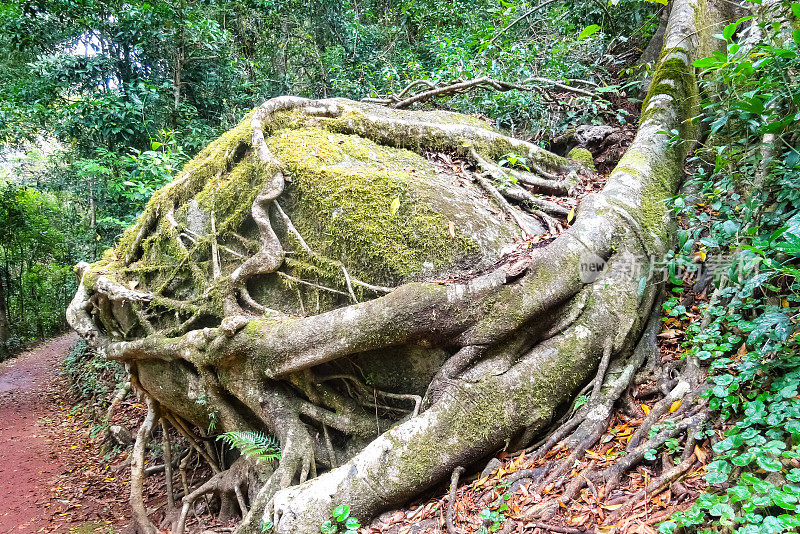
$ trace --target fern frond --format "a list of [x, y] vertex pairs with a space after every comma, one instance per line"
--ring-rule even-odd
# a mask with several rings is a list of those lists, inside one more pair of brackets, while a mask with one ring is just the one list
[[234, 431], [221, 434], [218, 438], [232, 447], [239, 449], [243, 455], [270, 462], [278, 460], [281, 458], [279, 442], [273, 437], [260, 432], [240, 431]]

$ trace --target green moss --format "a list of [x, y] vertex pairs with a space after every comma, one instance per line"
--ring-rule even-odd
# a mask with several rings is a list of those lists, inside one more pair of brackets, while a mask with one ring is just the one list
[[[697, 85], [693, 67], [680, 58], [673, 57], [662, 61], [655, 73], [648, 92], [642, 106], [642, 114], [640, 118], [640, 125], [662, 111], [657, 105], [649, 109], [651, 100], [658, 95], [670, 95], [678, 104], [679, 117], [681, 120], [681, 137], [685, 139], [693, 138], [696, 130], [689, 121], [696, 113], [699, 108], [699, 99]], [[681, 49], [672, 49], [665, 57], [672, 53], [685, 52]]]
[[69, 534], [88, 534], [113, 533], [114, 531], [113, 525], [105, 522], [87, 522], [75, 527], [69, 527]]
[[264, 181], [270, 177], [268, 169], [253, 153], [249, 153], [227, 173], [214, 177], [195, 198], [202, 209], [214, 214], [216, 221], [217, 232], [222, 233], [238, 228], [246, 217], [250, 214], [252, 205], [261, 188]]
[[222, 135], [202, 150], [178, 172], [174, 181], [157, 191], [150, 200], [134, 226], [125, 230], [116, 247], [117, 253], [120, 257], [124, 257], [130, 249], [141, 226], [160, 217], [168, 210], [187, 201], [209, 184], [214, 178], [226, 172], [250, 147], [252, 140], [252, 129], [250, 121], [254, 111], [250, 111], [237, 126]]
[[590, 151], [583, 148], [576, 147], [568, 152], [568, 158], [592, 170], [596, 170], [593, 157]]
[[[430, 165], [420, 156], [410, 151], [388, 148], [358, 136], [332, 133], [320, 128], [302, 128], [297, 130], [280, 130], [267, 140], [269, 147], [291, 175], [291, 184], [295, 197], [296, 224], [317, 254], [342, 261], [356, 277], [365, 277], [369, 280], [398, 280], [423, 271], [423, 263], [429, 262], [437, 269], [453, 263], [477, 247], [471, 240], [458, 234], [455, 239], [450, 237], [447, 219], [428, 207], [427, 200], [437, 193], [430, 185], [436, 178]], [[327, 265], [328, 270], [334, 270], [335, 266]]]
[[[666, 163], [660, 163], [653, 168], [651, 179], [645, 185], [643, 192], [641, 209], [642, 213], [641, 222], [646, 241], [651, 241], [650, 235], [658, 236], [664, 245], [670, 242], [671, 229], [666, 220], [667, 213], [666, 200], [674, 195], [680, 173], [676, 170], [677, 163]], [[649, 245], [655, 246], [655, 242], [650, 242]]]
[[[661, 240], [662, 244], [669, 243], [672, 232], [672, 228], [667, 224], [667, 213], [666, 200], [674, 195], [681, 178], [681, 163], [684, 155], [677, 146], [668, 150], [666, 158], [662, 161], [656, 162], [649, 173], [643, 186], [640, 208], [633, 213], [634, 217], [640, 222], [644, 238], [651, 249], [656, 246], [655, 237]], [[643, 177], [639, 169], [650, 165], [645, 155], [635, 151], [629, 150], [624, 156], [615, 170], [627, 173], [637, 177]]]
[[[431, 476], [437, 466], [441, 465], [443, 457], [451, 450], [466, 451], [470, 446], [453, 444], [451, 440], [462, 440], [470, 443], [484, 441], [502, 441], [514, 426], [515, 415], [512, 407], [508, 406], [507, 392], [503, 384], [496, 377], [490, 377], [470, 386], [469, 396], [470, 406], [441, 413], [434, 428], [440, 435], [421, 432], [416, 434], [407, 442], [401, 442], [390, 432], [387, 437], [394, 442], [398, 448], [404, 448], [413, 453], [399, 456], [396, 462], [392, 462], [391, 469], [399, 471], [401, 480], [426, 480]], [[461, 396], [467, 393], [463, 391], [455, 394]]]
[[[382, 145], [350, 133], [354, 128], [344, 123], [357, 120], [364, 131], [378, 140], [396, 139], [396, 144], [411, 143], [413, 148], [452, 145], [454, 137], [439, 132], [438, 124], [460, 124], [492, 130], [479, 119], [443, 112], [399, 116], [430, 123], [430, 127], [416, 123], [396, 132], [384, 132], [370, 120], [372, 109], [348, 113], [337, 122], [306, 115], [299, 110], [278, 113], [264, 128], [269, 147], [285, 167], [287, 183], [279, 202], [316, 254], [306, 253], [271, 209], [275, 231], [287, 250], [286, 273], [347, 293], [342, 264], [355, 277], [388, 287], [471, 263], [475, 254], [486, 247], [484, 236], [505, 235], [506, 227], [489, 218], [471, 217], [469, 209], [474, 207], [469, 198], [453, 193], [448, 180], [438, 175], [435, 168], [419, 154], [400, 148]], [[253, 254], [258, 246], [257, 228], [248, 221], [253, 201], [265, 181], [276, 172], [259, 162], [251, 147], [252, 131], [249, 114], [239, 125], [206, 147], [177, 174], [176, 180], [156, 193], [134, 226], [127, 229], [114, 251], [108, 251], [85, 279], [90, 290], [100, 274], [116, 274], [120, 283], [138, 282], [136, 289], [150, 291], [167, 298], [155, 300], [160, 313], [165, 316], [177, 299], [195, 304], [204, 299], [203, 310], [219, 316], [232, 292], [229, 275], [241, 262], [240, 254]], [[289, 314], [332, 309], [350, 301], [349, 297], [277, 280], [270, 285], [259, 279], [251, 290], [257, 292], [266, 287], [272, 293], [262, 300]], [[221, 276], [211, 282], [210, 250], [215, 240], [220, 246]], [[375, 297], [373, 292], [356, 285], [352, 288], [359, 300]], [[123, 264], [135, 244], [137, 262]], [[395, 111], [381, 108], [373, 113], [396, 115]], [[512, 150], [498, 143], [492, 149], [505, 152]], [[280, 306], [288, 297], [299, 306]], [[212, 215], [217, 234], [210, 233]], [[454, 221], [455, 237], [451, 236], [450, 221]]]
[[[492, 138], [467, 132], [464, 138], [454, 135], [449, 126], [457, 125], [468, 126], [489, 132], [497, 131], [481, 119], [455, 113], [442, 111], [417, 111], [393, 110], [380, 106], [372, 106], [364, 105], [364, 109], [351, 110], [333, 118], [320, 118], [310, 119], [298, 110], [277, 114], [273, 124], [294, 129], [315, 125], [320, 125], [332, 132], [349, 134], [353, 132], [375, 142], [401, 148], [406, 148], [419, 152], [423, 149], [438, 150], [453, 150], [466, 155], [470, 146], [488, 158], [499, 159], [508, 154], [525, 152], [531, 163], [537, 163], [549, 168], [565, 168], [569, 163], [567, 159], [543, 150], [528, 154], [526, 150], [521, 150], [521, 142], [514, 143], [508, 137], [500, 136]], [[399, 121], [389, 127], [373, 120], [375, 116]]]

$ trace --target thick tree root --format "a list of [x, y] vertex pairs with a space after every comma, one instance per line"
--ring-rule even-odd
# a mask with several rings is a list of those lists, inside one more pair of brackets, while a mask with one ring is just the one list
[[246, 516], [248, 512], [243, 490], [247, 488], [249, 481], [253, 479], [251, 472], [254, 468], [253, 463], [250, 459], [241, 456], [230, 468], [215, 475], [196, 489], [184, 497], [180, 514], [173, 528], [173, 534], [184, 534], [188, 515], [196, 500], [207, 494], [214, 494], [237, 504], [242, 516]]
[[132, 460], [131, 465], [130, 502], [133, 518], [134, 531], [138, 534], [156, 534], [157, 528], [149, 521], [142, 494], [145, 475], [144, 473], [145, 451], [149, 435], [158, 417], [158, 406], [151, 398], [145, 397], [148, 409], [147, 416], [139, 429], [131, 456]]
[[[543, 86], [549, 86], [554, 87], [561, 91], [573, 93], [591, 98], [601, 98], [596, 93], [576, 87], [563, 84], [553, 80], [539, 77], [530, 78], [521, 83], [512, 83], [485, 77], [481, 77], [468, 80], [458, 80], [451, 83], [435, 85], [426, 80], [416, 80], [410, 84], [398, 94], [389, 96], [385, 98], [365, 98], [364, 101], [388, 105], [396, 109], [405, 109], [416, 103], [422, 103], [437, 97], [444, 97], [462, 94], [477, 88], [503, 92], [512, 90], [533, 91], [541, 91]], [[413, 93], [414, 88], [424, 86], [423, 90]]]

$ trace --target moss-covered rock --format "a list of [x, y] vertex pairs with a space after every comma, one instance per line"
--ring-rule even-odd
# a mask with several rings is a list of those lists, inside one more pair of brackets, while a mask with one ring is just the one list
[[[278, 161], [287, 183], [277, 201], [311, 250], [307, 250], [287, 226], [276, 205], [268, 209], [271, 224], [288, 255], [279, 272], [254, 276], [248, 283], [249, 293], [265, 307], [291, 314], [315, 314], [351, 303], [351, 288], [358, 299], [375, 297], [359, 285], [348, 288], [344, 272], [371, 285], [393, 286], [413, 280], [451, 277], [466, 269], [481, 269], [492, 265], [519, 233], [514, 223], [505, 219], [478, 188], [444, 172], [420, 155], [421, 149], [438, 144], [437, 138], [409, 137], [406, 143], [392, 141], [389, 135], [343, 133], [353, 112], [337, 120], [311, 117], [298, 110], [278, 112], [263, 124], [266, 146]], [[251, 216], [253, 202], [277, 169], [261, 161], [252, 146], [252, 112], [239, 125], [206, 147], [179, 172], [175, 180], [156, 193], [135, 225], [126, 232], [116, 248], [90, 269], [85, 282], [91, 290], [93, 280], [102, 273], [126, 286], [155, 293], [162, 320], [177, 326], [194, 316], [221, 315], [233, 271], [259, 251], [259, 232]], [[495, 132], [476, 118], [443, 112], [426, 112], [422, 123], [453, 128], [479, 129], [492, 136]], [[198, 303], [192, 307], [185, 305], [177, 316], [170, 315], [171, 299]], [[213, 278], [212, 249], [217, 248], [221, 275]], [[369, 108], [362, 115], [384, 113], [388, 118], [394, 112]], [[410, 119], [416, 114], [401, 112]]]
[[500, 249], [513, 238], [513, 228], [491, 214], [486, 203], [476, 191], [458, 187], [452, 177], [439, 175], [431, 164], [419, 155], [408, 150], [382, 146], [359, 136], [338, 134], [318, 127], [278, 131], [266, 142], [291, 174], [291, 183], [287, 190], [287, 208], [301, 233], [315, 252], [343, 263], [357, 276], [382, 284], [393, 284], [413, 278], [443, 273], [467, 262], [481, 266], [490, 258], [497, 258]]
[[569, 151], [567, 157], [572, 160], [578, 163], [591, 170], [596, 170], [594, 163], [594, 159], [590, 151], [586, 149], [578, 147], [575, 147]]

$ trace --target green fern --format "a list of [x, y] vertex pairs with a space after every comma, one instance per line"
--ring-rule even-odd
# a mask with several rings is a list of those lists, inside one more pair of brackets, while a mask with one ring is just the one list
[[232, 447], [239, 449], [243, 455], [270, 462], [281, 459], [279, 442], [272, 437], [260, 432], [240, 431], [233, 431], [221, 434], [218, 438]]

